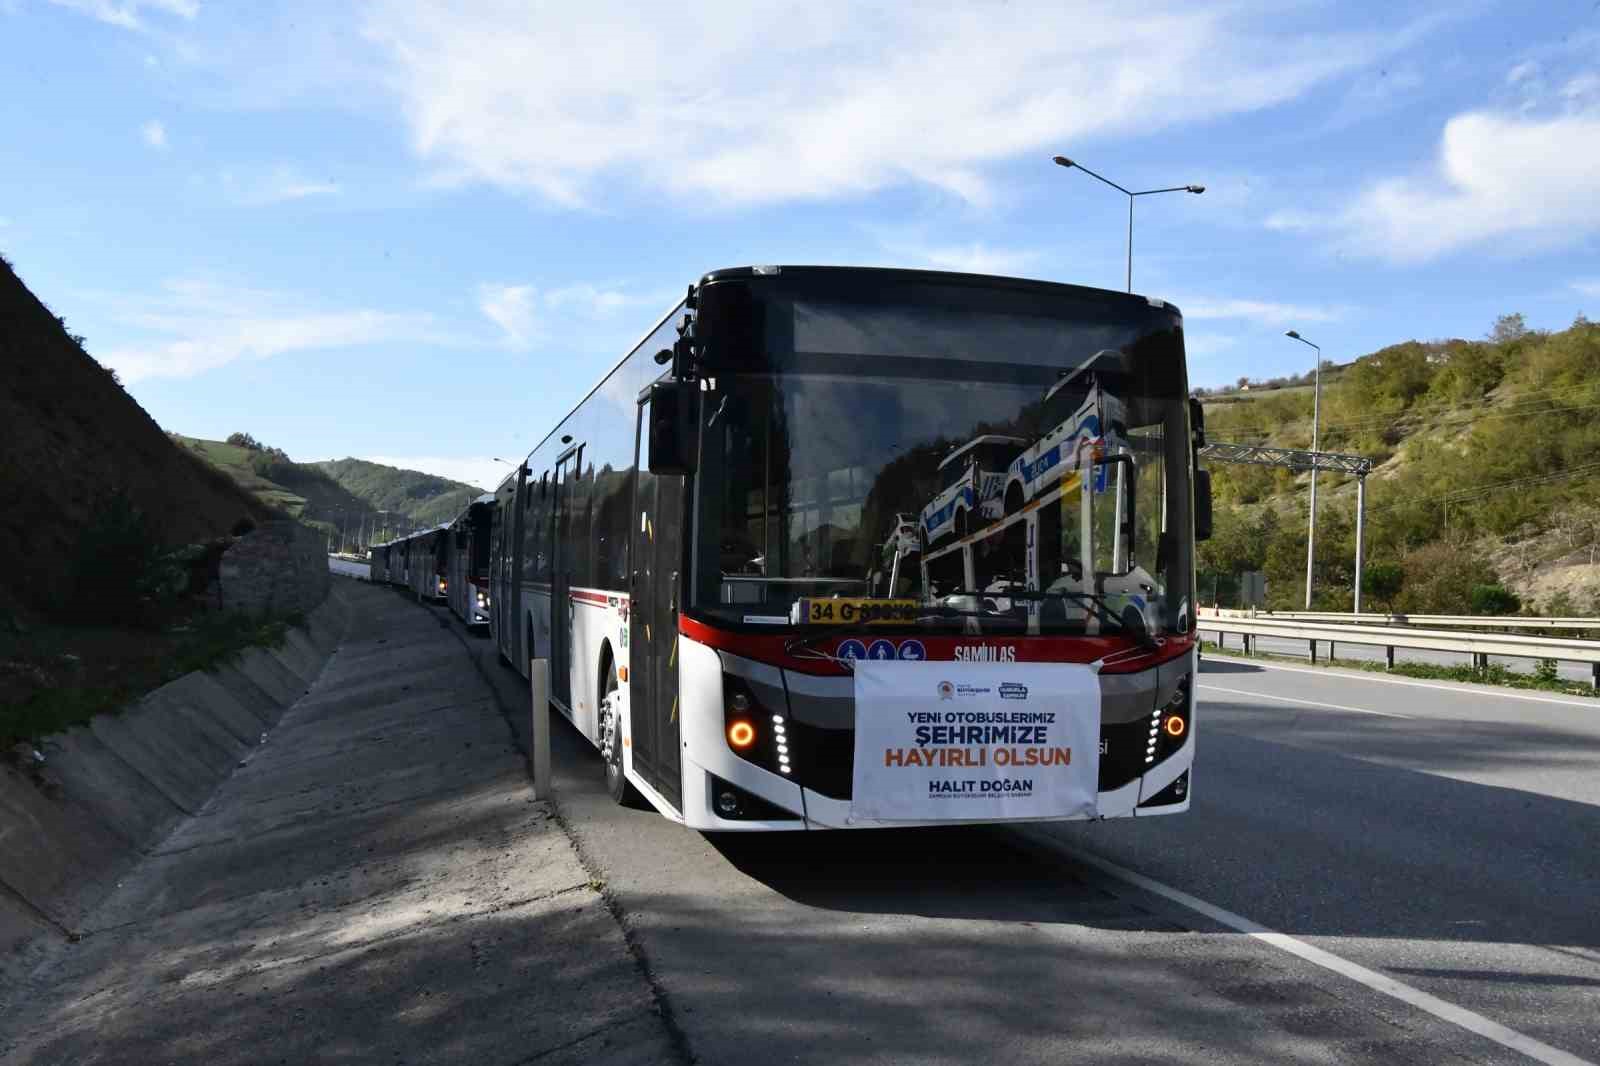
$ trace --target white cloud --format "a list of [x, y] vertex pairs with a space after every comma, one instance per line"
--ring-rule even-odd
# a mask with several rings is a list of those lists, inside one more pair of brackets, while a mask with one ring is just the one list
[[150, 120], [141, 125], [140, 130], [141, 137], [147, 146], [158, 149], [166, 148], [167, 142], [167, 136], [164, 124], [157, 120]]
[[196, 17], [200, 8], [199, 0], [51, 0], [55, 5], [88, 15], [100, 21], [127, 29], [136, 30], [145, 28], [142, 15], [145, 10], [190, 20]]
[[501, 330], [500, 342], [507, 347], [518, 349], [533, 347], [544, 339], [546, 319], [563, 316], [595, 320], [607, 319], [619, 310], [644, 305], [656, 308], [667, 305], [668, 299], [655, 295], [636, 295], [616, 286], [574, 283], [542, 291], [532, 284], [485, 283], [478, 286], [477, 297], [479, 310]]
[[340, 185], [330, 180], [309, 179], [291, 166], [280, 164], [262, 173], [241, 175], [225, 170], [221, 176], [222, 186], [231, 200], [240, 206], [264, 206], [315, 197], [338, 195], [341, 191]]
[[439, 338], [429, 315], [362, 308], [315, 310], [305, 296], [222, 286], [210, 282], [185, 280], [166, 282], [161, 293], [151, 299], [124, 300], [114, 319], [145, 339], [96, 350], [100, 361], [116, 369], [126, 383], [156, 377], [190, 377], [237, 361], [260, 360], [287, 353], [348, 348], [387, 342], [438, 343]]
[[973, 273], [1017, 276], [1026, 274], [1029, 266], [1039, 260], [1040, 253], [1030, 250], [995, 248], [976, 241], [970, 244], [927, 247], [916, 254], [927, 265], [938, 269]]
[[1600, 278], [1592, 278], [1588, 279], [1582, 279], [1572, 282], [1570, 286], [1573, 290], [1586, 297], [1600, 298]]
[[[366, 461], [448, 478], [491, 491], [509, 474], [514, 471], [514, 467], [484, 456], [380, 455], [361, 456]], [[520, 457], [505, 456], [513, 462]]]
[[1281, 212], [1268, 219], [1268, 227], [1332, 232], [1342, 251], [1403, 263], [1423, 262], [1463, 249], [1485, 247], [1501, 253], [1572, 244], [1600, 228], [1600, 105], [1542, 116], [1473, 112], [1455, 116], [1444, 127], [1436, 166], [1421, 175], [1383, 179], [1369, 186], [1342, 209], [1324, 216]]
[[384, 56], [417, 153], [446, 181], [479, 181], [532, 192], [561, 205], [589, 204], [600, 181], [615, 178], [716, 206], [848, 197], [900, 185], [924, 184], [980, 205], [990, 197], [986, 167], [1018, 155], [1067, 150], [1092, 138], [1136, 133], [1270, 107], [1342, 72], [1364, 66], [1415, 37], [1416, 27], [1368, 33], [1300, 33], [1271, 12], [1153, 1], [1134, 10], [1112, 0], [1067, 5], [1019, 0], [1008, 5], [943, 3], [868, 6], [828, 0], [798, 7], [754, 0], [675, 6], [596, 0], [550, 20], [517, 0], [487, 0], [444, 7], [421, 0], [384, 0], [368, 9], [367, 34]]
[[478, 305], [483, 314], [501, 329], [503, 343], [509, 347], [522, 348], [530, 346], [538, 335], [534, 303], [536, 294], [533, 286], [487, 283], [478, 287]]
[[1538, 74], [1540, 69], [1540, 64], [1534, 60], [1527, 60], [1514, 65], [1505, 77], [1506, 84], [1514, 86]]
[[1187, 301], [1181, 300], [1174, 301], [1181, 310], [1186, 320], [1240, 319], [1270, 326], [1288, 325], [1310, 322], [1331, 322], [1341, 317], [1342, 311], [1333, 308], [1241, 299], [1200, 299]]

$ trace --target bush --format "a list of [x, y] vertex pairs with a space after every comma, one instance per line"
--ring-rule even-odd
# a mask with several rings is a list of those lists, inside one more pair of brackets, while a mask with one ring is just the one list
[[1517, 613], [1521, 607], [1520, 598], [1509, 590], [1497, 584], [1474, 585], [1470, 595], [1471, 613], [1479, 615], [1509, 615]]
[[85, 622], [133, 623], [142, 620], [151, 576], [155, 576], [159, 585], [162, 542], [152, 521], [119, 490], [97, 501], [80, 536], [72, 568], [71, 614]]
[[1362, 579], [1363, 592], [1377, 603], [1385, 613], [1392, 612], [1395, 600], [1403, 588], [1405, 575], [1401, 566], [1391, 563], [1381, 563], [1365, 567]]

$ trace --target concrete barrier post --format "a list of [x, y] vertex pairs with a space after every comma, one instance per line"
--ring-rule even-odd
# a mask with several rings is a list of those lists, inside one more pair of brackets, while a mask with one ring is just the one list
[[551, 795], [550, 750], [550, 724], [548, 678], [548, 661], [544, 659], [531, 659], [530, 665], [531, 714], [532, 718], [530, 758], [533, 781], [533, 791], [535, 799], [546, 799]]

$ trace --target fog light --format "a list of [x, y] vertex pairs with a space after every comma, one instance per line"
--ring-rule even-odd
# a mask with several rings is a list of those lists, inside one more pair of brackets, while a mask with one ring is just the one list
[[747, 696], [741, 692], [737, 692], [731, 697], [730, 704], [731, 708], [737, 712], [744, 712], [748, 710], [750, 706], [750, 702]]
[[1181, 717], [1174, 715], [1168, 717], [1165, 721], [1164, 726], [1165, 732], [1170, 736], [1174, 738], [1182, 737], [1186, 730], [1186, 723]]
[[726, 817], [733, 817], [739, 813], [740, 807], [738, 798], [732, 791], [723, 791], [718, 794], [716, 802], [718, 813]]
[[756, 738], [756, 730], [750, 722], [741, 720], [731, 723], [728, 728], [727, 734], [730, 745], [736, 749], [742, 750], [751, 746]]

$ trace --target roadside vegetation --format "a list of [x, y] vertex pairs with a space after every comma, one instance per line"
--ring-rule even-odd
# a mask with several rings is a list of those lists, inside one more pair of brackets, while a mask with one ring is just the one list
[[[1368, 479], [1364, 608], [1418, 613], [1600, 614], [1600, 341], [1600, 326], [1581, 317], [1563, 332], [1530, 331], [1519, 315], [1507, 315], [1484, 340], [1412, 341], [1382, 349], [1323, 377], [1321, 449], [1367, 455], [1379, 465]], [[1205, 602], [1237, 603], [1238, 573], [1265, 570], [1271, 609], [1303, 607], [1309, 476], [1269, 467], [1214, 464], [1215, 536], [1200, 546], [1200, 593]], [[1312, 390], [1286, 387], [1205, 397], [1209, 438], [1295, 448], [1311, 447]], [[1315, 592], [1317, 610], [1349, 610], [1354, 598], [1355, 480], [1322, 474], [1319, 483]]]
[[1558, 664], [1553, 660], [1539, 660], [1530, 674], [1516, 671], [1492, 662], [1485, 668], [1476, 668], [1466, 664], [1450, 666], [1398, 661], [1392, 670], [1383, 663], [1356, 659], [1321, 659], [1313, 665], [1305, 657], [1260, 651], [1246, 653], [1237, 647], [1221, 648], [1213, 641], [1201, 641], [1202, 652], [1221, 657], [1286, 662], [1305, 667], [1354, 669], [1420, 679], [1441, 680], [1541, 691], [1600, 699], [1600, 693], [1588, 684], [1563, 678], [1558, 674]]
[[[159, 525], [124, 493], [114, 491], [99, 498], [81, 529], [68, 569], [68, 592], [55, 612], [43, 616], [0, 611], [0, 750], [81, 724], [96, 714], [114, 710], [189, 671], [209, 668], [250, 646], [280, 644], [298, 617], [260, 618], [216, 609], [214, 571], [229, 538], [171, 548], [164, 543]], [[233, 533], [249, 532], [249, 524], [240, 524]]]

